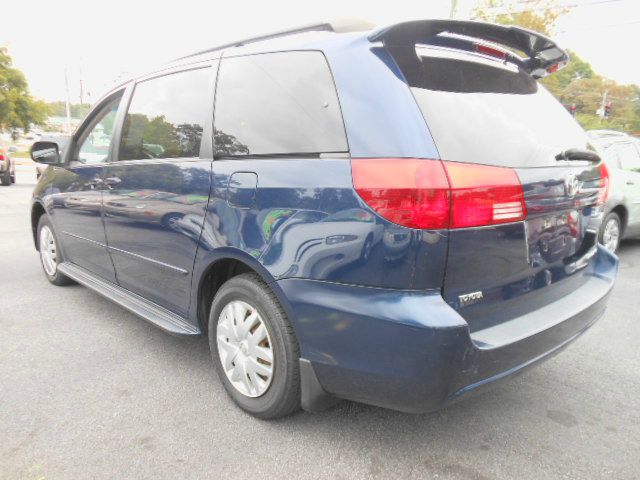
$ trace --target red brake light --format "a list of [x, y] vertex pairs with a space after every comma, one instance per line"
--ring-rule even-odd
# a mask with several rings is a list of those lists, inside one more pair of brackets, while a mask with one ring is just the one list
[[515, 170], [508, 168], [483, 165], [448, 162], [443, 162], [450, 182], [452, 193], [451, 214], [451, 228], [459, 228], [479, 226], [521, 221], [526, 217], [526, 208], [522, 186]]
[[546, 68], [547, 73], [551, 74], [556, 72], [559, 70], [560, 66], [560, 64], [559, 63], [550, 66]]
[[442, 162], [435, 160], [413, 159], [382, 159], [352, 159], [352, 174], [355, 189], [364, 201], [382, 217], [394, 223], [415, 229], [446, 229], [449, 225], [449, 213], [450, 207], [449, 186]]
[[475, 48], [476, 52], [498, 58], [505, 61], [507, 57], [507, 53], [497, 48], [482, 44], [475, 44]]
[[599, 191], [597, 199], [597, 205], [602, 205], [606, 203], [608, 199], [609, 195], [609, 182], [610, 184], [608, 168], [605, 163], [601, 163], [599, 167], [600, 176], [599, 187]]
[[430, 229], [463, 228], [520, 221], [526, 217], [526, 208], [522, 186], [515, 171], [508, 168], [433, 160], [406, 159], [352, 159], [352, 174], [355, 189], [363, 200], [382, 217], [392, 222], [409, 228]]

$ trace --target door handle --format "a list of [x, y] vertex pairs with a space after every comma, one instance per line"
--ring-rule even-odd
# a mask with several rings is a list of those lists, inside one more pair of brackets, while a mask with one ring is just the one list
[[628, 180], [627, 182], [626, 180], [626, 185], [633, 186], [631, 185], [635, 185], [635, 182], [634, 182], [630, 180]]

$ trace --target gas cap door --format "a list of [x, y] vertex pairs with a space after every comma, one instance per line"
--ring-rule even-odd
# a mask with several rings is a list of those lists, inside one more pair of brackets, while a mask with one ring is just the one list
[[230, 206], [241, 208], [251, 208], [255, 206], [258, 178], [257, 174], [254, 172], [235, 172], [230, 176], [227, 188], [227, 201]]

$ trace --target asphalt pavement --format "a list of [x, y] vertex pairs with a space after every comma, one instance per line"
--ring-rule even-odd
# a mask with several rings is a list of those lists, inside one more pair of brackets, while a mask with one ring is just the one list
[[346, 402], [320, 414], [299, 413], [277, 422], [254, 420], [233, 405], [214, 373], [206, 339], [180, 339], [167, 334], [81, 286], [56, 287], [46, 282], [33, 246], [29, 223], [29, 201], [36, 177], [30, 167], [20, 166], [17, 185], [0, 188], [0, 479], [251, 479], [255, 478], [338, 479], [380, 478], [495, 479], [640, 479], [640, 240], [626, 242], [621, 248], [619, 277], [605, 316], [587, 333], [557, 357], [491, 391], [432, 414], [412, 415]]

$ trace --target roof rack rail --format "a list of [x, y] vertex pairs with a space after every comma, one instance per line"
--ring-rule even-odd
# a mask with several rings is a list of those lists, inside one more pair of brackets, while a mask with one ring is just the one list
[[296, 34], [318, 31], [325, 31], [337, 33], [343, 33], [363, 31], [367, 31], [373, 29], [375, 25], [365, 20], [344, 18], [346, 19], [337, 19], [330, 21], [326, 21], [304, 25], [267, 34], [248, 38], [221, 45], [175, 59], [180, 60], [193, 57], [204, 54], [258, 42]]

